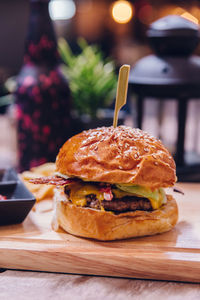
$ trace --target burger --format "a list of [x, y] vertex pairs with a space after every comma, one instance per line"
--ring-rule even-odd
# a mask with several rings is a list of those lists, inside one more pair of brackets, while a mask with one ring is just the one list
[[161, 142], [144, 131], [124, 126], [117, 127], [103, 127], [82, 132], [72, 137], [62, 146], [56, 159], [56, 171], [55, 176], [35, 179], [34, 183], [43, 183], [56, 185], [54, 200], [55, 212], [54, 223], [69, 233], [77, 236], [96, 239], [105, 241], [152, 235], [169, 231], [175, 226], [178, 218], [178, 211], [176, 201], [171, 195], [167, 195], [164, 189], [173, 186], [176, 181], [176, 173], [174, 160], [168, 151]]

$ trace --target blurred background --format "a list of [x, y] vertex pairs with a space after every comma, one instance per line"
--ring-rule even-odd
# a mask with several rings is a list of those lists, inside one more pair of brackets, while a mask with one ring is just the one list
[[[50, 15], [53, 21], [57, 36], [66, 38], [74, 53], [79, 53], [79, 49], [77, 42], [77, 37], [84, 37], [90, 43], [94, 43], [99, 45], [106, 56], [112, 56], [115, 60], [118, 66], [125, 63], [133, 65], [137, 60], [151, 52], [145, 34], [148, 27], [152, 22], [164, 16], [172, 14], [181, 15], [195, 22], [199, 22], [200, 18], [200, 1], [194, 0], [138, 0], [126, 1], [125, 5], [119, 1], [105, 0], [51, 0], [49, 6]], [[7, 78], [18, 73], [23, 61], [24, 47], [24, 43], [27, 31], [29, 12], [29, 0], [0, 0], [0, 38], [1, 42], [0, 53], [0, 81], [2, 82]], [[200, 49], [197, 49], [198, 54]]]
[[[101, 107], [86, 110], [77, 103], [76, 109], [72, 108], [73, 119], [76, 119], [75, 125], [70, 125], [78, 131], [91, 126], [91, 124], [82, 126], [77, 119], [91, 118], [101, 119], [102, 114], [107, 116], [103, 120], [104, 124], [108, 125], [112, 116], [114, 104], [113, 103], [116, 86], [116, 80], [119, 67], [123, 64], [130, 64], [132, 68], [137, 61], [153, 52], [146, 37], [146, 31], [151, 23], [163, 17], [170, 15], [179, 15], [196, 24], [200, 23], [200, 1], [194, 0], [140, 0], [124, 1], [102, 0], [50, 0], [48, 6], [49, 14], [52, 21], [59, 44], [61, 59], [66, 65], [75, 64], [75, 57], [83, 54], [83, 49], [90, 51], [90, 57], [94, 56], [94, 60], [98, 63], [97, 52], [101, 52], [101, 60], [106, 64], [107, 60], [111, 61], [113, 74], [106, 81], [110, 80], [111, 99]], [[23, 64], [24, 48], [28, 27], [30, 12], [29, 0], [0, 0], [0, 38], [1, 42], [0, 51], [0, 97], [15, 89], [15, 78], [19, 73]], [[144, 104], [148, 116], [143, 123], [143, 128], [153, 134], [164, 139], [166, 145], [173, 153], [176, 142], [177, 129], [176, 102], [175, 100], [165, 104], [165, 113], [157, 108], [157, 102]], [[0, 139], [0, 166], [18, 166], [18, 156], [17, 152], [18, 140], [14, 110], [13, 104], [0, 111], [0, 127], [3, 133]], [[195, 153], [199, 158], [200, 146], [199, 131], [200, 127], [199, 120], [200, 111], [199, 102], [191, 101], [187, 108], [187, 122], [185, 146], [186, 150]], [[131, 126], [136, 126], [136, 105], [134, 92], [128, 99], [128, 103], [120, 115], [119, 122]], [[162, 118], [163, 123], [162, 136], [157, 129], [161, 124], [155, 120]], [[63, 71], [68, 77], [75, 76], [63, 67]], [[77, 91], [70, 87], [72, 95], [75, 100]], [[199, 56], [200, 52], [199, 45], [195, 50], [195, 54]], [[102, 123], [93, 122], [94, 127]], [[98, 50], [91, 48], [96, 44]], [[67, 40], [66, 44], [61, 38]], [[97, 109], [103, 108], [103, 112]], [[174, 133], [167, 135], [169, 131]], [[74, 134], [73, 129], [70, 134]], [[71, 61], [68, 60], [71, 55]]]

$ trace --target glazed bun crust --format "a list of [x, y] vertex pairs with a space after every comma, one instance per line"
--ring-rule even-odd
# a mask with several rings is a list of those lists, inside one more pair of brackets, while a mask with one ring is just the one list
[[91, 238], [104, 241], [130, 238], [135, 237], [153, 235], [171, 230], [176, 224], [178, 217], [178, 211], [176, 202], [172, 196], [168, 195], [167, 198], [168, 202], [159, 209], [150, 212], [146, 211], [136, 211], [124, 213], [116, 215], [112, 213], [104, 211], [100, 211], [89, 208], [80, 207], [73, 205], [70, 201], [63, 202], [58, 200], [63, 197], [62, 192], [58, 190], [55, 196], [57, 201], [55, 201], [56, 205], [56, 213], [54, 222], [67, 232], [74, 235], [82, 237]]
[[174, 160], [168, 151], [161, 142], [140, 129], [134, 129], [124, 126], [120, 126], [116, 128], [112, 127], [104, 127], [85, 131], [69, 139], [60, 150], [56, 160], [56, 171], [68, 176], [76, 176], [86, 181], [97, 181], [111, 183], [136, 184], [155, 188], [173, 186], [176, 180]]

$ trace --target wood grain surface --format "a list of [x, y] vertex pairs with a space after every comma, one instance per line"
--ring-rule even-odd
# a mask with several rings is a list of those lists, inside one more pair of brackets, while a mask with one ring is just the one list
[[20, 225], [16, 225], [0, 227], [0, 268], [34, 270], [58, 272], [82, 274], [102, 275], [122, 277], [128, 277], [150, 279], [200, 282], [200, 191], [200, 184], [178, 184], [177, 186], [184, 190], [185, 196], [173, 193], [177, 200], [179, 208], [179, 221], [176, 227], [171, 231], [167, 233], [155, 236], [112, 242], [99, 242], [87, 239], [79, 238], [72, 236], [61, 231], [57, 233], [51, 230], [51, 207], [52, 203], [48, 201], [41, 203], [36, 207], [36, 211], [31, 213], [24, 223]]

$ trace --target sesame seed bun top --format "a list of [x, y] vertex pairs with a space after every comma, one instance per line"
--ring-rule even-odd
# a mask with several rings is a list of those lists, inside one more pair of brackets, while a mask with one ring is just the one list
[[88, 130], [72, 137], [64, 144], [60, 150], [56, 160], [56, 171], [64, 175], [70, 176], [76, 176], [86, 181], [96, 181], [112, 183], [131, 184], [141, 185], [153, 188], [173, 186], [176, 180], [175, 167], [175, 163], [171, 155], [161, 142], [142, 130], [123, 126], [118, 127], [104, 127]]

